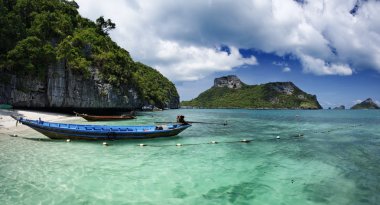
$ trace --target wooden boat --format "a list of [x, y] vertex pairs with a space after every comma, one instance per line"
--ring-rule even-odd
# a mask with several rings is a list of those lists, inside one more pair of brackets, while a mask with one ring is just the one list
[[47, 122], [39, 120], [31, 120], [20, 117], [11, 116], [19, 122], [39, 132], [52, 139], [69, 139], [92, 140], [105, 140], [128, 139], [144, 139], [148, 138], [169, 137], [177, 135], [181, 132], [190, 127], [190, 124], [183, 124], [177, 123], [169, 124], [161, 126], [150, 125], [144, 126], [120, 126], [98, 125], [67, 124], [63, 123], [57, 123]]
[[132, 115], [126, 115], [108, 116], [102, 116], [94, 115], [82, 114], [75, 112], [73, 112], [77, 115], [87, 120], [88, 121], [106, 121], [121, 120], [125, 120], [136, 119], [136, 117]]

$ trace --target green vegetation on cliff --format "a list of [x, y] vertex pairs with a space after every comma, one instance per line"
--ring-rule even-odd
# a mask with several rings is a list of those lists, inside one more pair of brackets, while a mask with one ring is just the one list
[[150, 99], [149, 104], [156, 104], [156, 106], [162, 108], [167, 106], [162, 102], [169, 102], [170, 99], [177, 98], [179, 99], [179, 97], [173, 82], [160, 80], [165, 77], [157, 71], [141, 63], [136, 63], [136, 68], [137, 66], [136, 72], [133, 73], [133, 77], [136, 81], [141, 94], [143, 95], [144, 99]]
[[187, 106], [207, 108], [246, 108], [259, 109], [263, 108], [274, 109], [322, 109], [316, 98], [317, 97], [304, 92], [290, 82], [277, 82], [275, 83], [270, 83], [259, 85], [244, 85], [240, 88], [234, 89], [223, 85], [217, 86], [216, 85], [202, 93], [196, 98], [190, 101], [185, 101], [181, 102], [181, 106]]
[[106, 20], [102, 17], [97, 18], [96, 23], [80, 16], [77, 10], [78, 6], [75, 1], [61, 0], [0, 0], [0, 72], [4, 72], [37, 77], [42, 80], [46, 80], [48, 66], [54, 66], [58, 62], [64, 62], [66, 68], [86, 78], [91, 77], [91, 68], [96, 68], [101, 79], [105, 82], [117, 87], [124, 85], [137, 87], [144, 101], [161, 106], [167, 105], [170, 96], [178, 98], [178, 94], [173, 84], [156, 70], [140, 63], [134, 62], [127, 51], [120, 47], [108, 37], [108, 32], [116, 26], [110, 19]]

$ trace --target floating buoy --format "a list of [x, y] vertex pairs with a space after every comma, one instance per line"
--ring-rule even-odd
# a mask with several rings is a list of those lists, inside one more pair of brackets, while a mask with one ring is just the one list
[[280, 136], [277, 136], [276, 139], [280, 139]]
[[70, 142], [72, 140], [68, 139], [67, 138], [66, 142]]
[[147, 146], [146, 144], [139, 144], [140, 147]]
[[244, 139], [239, 142], [248, 143], [251, 141], [251, 140]]
[[217, 144], [219, 142], [215, 141], [211, 141], [211, 144]]
[[109, 146], [110, 145], [106, 142], [101, 143], [105, 146]]
[[181, 146], [183, 145], [179, 143], [177, 144], [175, 145], [177, 146]]

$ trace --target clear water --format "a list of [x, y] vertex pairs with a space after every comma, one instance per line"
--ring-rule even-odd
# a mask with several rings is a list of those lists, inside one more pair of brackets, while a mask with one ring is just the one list
[[[171, 110], [163, 112], [143, 113], [135, 122], [127, 121], [107, 124], [147, 124], [157, 121], [173, 121], [177, 114], [184, 114], [188, 120], [196, 121], [221, 122], [228, 119], [228, 126], [195, 124], [175, 138], [133, 141], [109, 141], [110, 146], [103, 146], [101, 142], [34, 140], [22, 138], [44, 138], [39, 134], [33, 131], [21, 133], [19, 138], [0, 136], [0, 204], [7, 204], [245, 204], [356, 204], [380, 204], [380, 112], [367, 110], [359, 111], [340, 111], [324, 110], [316, 111], [224, 110]], [[254, 139], [251, 143], [232, 142], [242, 139]], [[149, 144], [143, 148], [136, 145], [141, 143]], [[217, 144], [206, 144], [211, 141], [222, 142]], [[175, 146], [178, 142], [185, 145], [180, 147]], [[78, 121], [74, 123], [85, 123]]]

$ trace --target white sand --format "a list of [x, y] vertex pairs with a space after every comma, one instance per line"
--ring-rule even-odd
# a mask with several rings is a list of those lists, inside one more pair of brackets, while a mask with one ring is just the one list
[[[17, 127], [16, 124], [16, 120], [15, 120], [10, 116], [13, 115], [22, 116], [29, 119], [37, 119], [41, 118], [41, 120], [55, 122], [61, 122], [71, 120], [76, 120], [80, 118], [78, 117], [73, 116], [57, 113], [37, 111], [14, 110], [10, 110], [0, 109], [0, 135], [11, 135], [16, 134], [19, 136], [26, 132], [34, 131], [32, 129], [19, 123]], [[41, 136], [43, 136], [42, 133]]]

